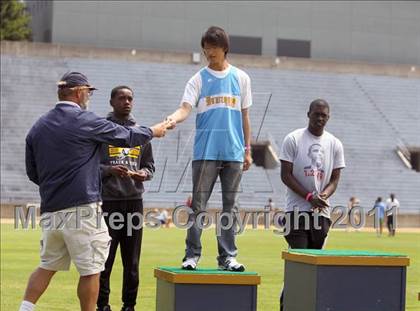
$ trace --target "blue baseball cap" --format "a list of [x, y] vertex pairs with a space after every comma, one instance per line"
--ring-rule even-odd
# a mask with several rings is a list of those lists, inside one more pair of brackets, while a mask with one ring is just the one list
[[70, 88], [82, 86], [86, 86], [91, 90], [96, 90], [98, 89], [89, 84], [87, 77], [83, 74], [78, 72], [68, 72], [63, 75], [63, 77], [57, 83], [58, 87], [61, 88]]

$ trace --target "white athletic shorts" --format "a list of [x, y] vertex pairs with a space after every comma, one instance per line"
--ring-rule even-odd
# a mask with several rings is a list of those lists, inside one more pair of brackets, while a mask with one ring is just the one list
[[105, 263], [107, 259], [109, 251], [110, 238], [106, 224], [102, 216], [101, 203], [99, 202], [69, 208], [55, 212], [43, 213], [40, 222], [42, 229], [41, 249], [40, 253], [41, 261], [40, 267], [46, 270], [55, 271], [65, 271], [69, 270], [70, 262], [73, 262], [81, 276], [93, 275], [99, 273], [104, 270]]

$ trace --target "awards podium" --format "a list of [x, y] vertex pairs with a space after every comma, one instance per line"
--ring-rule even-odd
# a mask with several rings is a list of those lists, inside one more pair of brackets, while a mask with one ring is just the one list
[[159, 267], [154, 270], [154, 275], [157, 279], [156, 298], [156, 311], [236, 311], [257, 311], [257, 287], [260, 283], [260, 276], [254, 272], [237, 272], [223, 271], [215, 269], [199, 269], [191, 271], [172, 267]]
[[393, 254], [382, 252], [354, 251], [315, 250], [309, 249], [291, 249], [282, 253], [282, 257], [285, 261], [284, 290], [284, 309], [288, 311], [357, 311], [361, 310], [378, 311], [405, 311], [406, 279], [406, 268], [409, 264], [409, 258], [403, 255]]

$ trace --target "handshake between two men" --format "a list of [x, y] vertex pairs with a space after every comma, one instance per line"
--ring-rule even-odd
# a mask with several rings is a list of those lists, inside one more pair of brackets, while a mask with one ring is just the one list
[[172, 120], [167, 118], [165, 121], [163, 121], [152, 126], [150, 127], [151, 131], [152, 129], [153, 137], [163, 137], [166, 135], [166, 131], [169, 129], [171, 129], [175, 128], [175, 121]]
[[[184, 121], [187, 118], [191, 111], [191, 107], [187, 105], [183, 105], [172, 114], [164, 119], [165, 120], [150, 127], [152, 131], [154, 137], [160, 138], [165, 136], [167, 130], [175, 129], [177, 121], [180, 122]], [[113, 165], [110, 169], [110, 173], [115, 176], [122, 178], [129, 177], [141, 182], [148, 180], [150, 177], [147, 171], [143, 170], [139, 170], [135, 171], [131, 170], [123, 165]]]
[[166, 130], [170, 130], [175, 128], [177, 123], [180, 123], [187, 119], [190, 114], [192, 109], [191, 105], [187, 103], [183, 103], [175, 112], [170, 115], [166, 117], [164, 121], [157, 124], [151, 127], [153, 134], [154, 137], [161, 137], [165, 136], [166, 132]]

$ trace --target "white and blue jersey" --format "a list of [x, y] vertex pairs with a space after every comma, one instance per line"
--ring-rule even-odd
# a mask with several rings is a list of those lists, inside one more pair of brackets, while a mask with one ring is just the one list
[[229, 67], [223, 71], [215, 71], [207, 67], [204, 68], [194, 75], [187, 84], [181, 104], [185, 102], [193, 106], [197, 107], [196, 126], [196, 131], [193, 160], [217, 160], [243, 162], [244, 158], [244, 138], [242, 122], [242, 114], [241, 110], [247, 108], [252, 105], [252, 100], [250, 82], [249, 76], [241, 70], [233, 66], [229, 65]]

